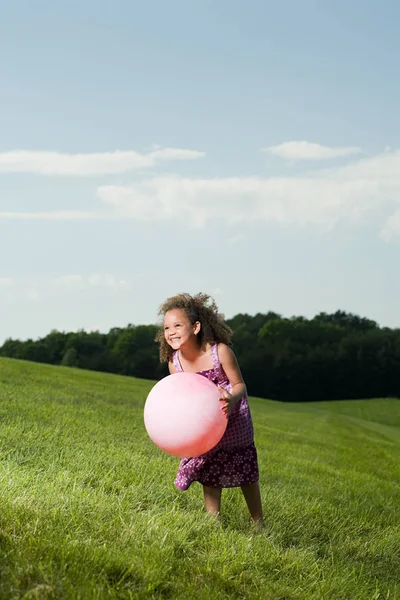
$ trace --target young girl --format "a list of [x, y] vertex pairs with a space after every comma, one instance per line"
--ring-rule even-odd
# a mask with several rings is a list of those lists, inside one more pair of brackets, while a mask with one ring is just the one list
[[232, 332], [218, 313], [217, 305], [208, 295], [198, 294], [192, 297], [188, 294], [179, 294], [166, 300], [160, 308], [159, 314], [164, 316], [164, 322], [156, 340], [160, 342], [160, 361], [169, 363], [169, 370], [171, 374], [181, 371], [196, 372], [206, 377], [218, 385], [221, 395], [221, 409], [227, 414], [228, 424], [224, 436], [212, 450], [200, 456], [182, 459], [175, 482], [176, 487], [181, 490], [187, 490], [193, 481], [198, 481], [203, 485], [206, 510], [219, 517], [222, 488], [241, 487], [247, 505], [254, 522], [263, 526], [263, 516], [261, 499], [258, 481], [259, 477], [257, 455], [253, 435], [253, 428], [246, 388], [235, 356], [230, 347]]

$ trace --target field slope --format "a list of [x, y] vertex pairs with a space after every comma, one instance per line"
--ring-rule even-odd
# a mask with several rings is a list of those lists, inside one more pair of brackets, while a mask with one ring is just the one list
[[264, 533], [254, 533], [239, 490], [224, 491], [222, 522], [218, 524], [204, 514], [201, 487], [195, 483], [187, 493], [178, 492], [173, 485], [178, 460], [161, 453], [147, 437], [143, 424], [143, 406], [152, 382], [0, 358], [0, 598], [5, 600], [28, 599], [178, 599], [349, 600], [400, 600], [400, 401], [386, 399], [305, 404], [286, 404], [251, 398], [260, 463], [263, 500], [268, 527]]

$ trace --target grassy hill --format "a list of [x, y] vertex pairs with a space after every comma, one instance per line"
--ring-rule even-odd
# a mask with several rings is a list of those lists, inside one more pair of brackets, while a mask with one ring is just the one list
[[286, 404], [251, 398], [260, 464], [262, 493], [268, 529], [262, 533], [253, 532], [240, 490], [226, 490], [223, 495], [223, 517], [219, 525], [204, 513], [201, 487], [195, 483], [187, 493], [178, 492], [173, 485], [178, 460], [161, 453], [147, 437], [143, 424], [143, 405], [153, 382], [0, 358], [0, 598], [8, 600], [25, 599], [201, 599], [326, 600], [390, 600], [400, 597], [400, 400], [345, 401], [313, 404]]

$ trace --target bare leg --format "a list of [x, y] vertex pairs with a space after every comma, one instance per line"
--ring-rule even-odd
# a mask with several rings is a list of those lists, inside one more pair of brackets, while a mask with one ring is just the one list
[[211, 488], [203, 485], [205, 503], [207, 512], [212, 515], [218, 518], [220, 513], [221, 500], [222, 488]]
[[255, 523], [259, 525], [264, 526], [263, 514], [261, 498], [260, 490], [258, 481], [255, 483], [243, 486], [241, 488], [249, 510], [252, 518]]

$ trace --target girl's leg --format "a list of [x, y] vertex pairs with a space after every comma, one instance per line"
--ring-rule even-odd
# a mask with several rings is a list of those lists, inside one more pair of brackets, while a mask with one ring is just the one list
[[264, 525], [263, 514], [259, 482], [258, 482], [247, 485], [241, 487], [241, 488], [253, 521], [258, 524]]
[[220, 512], [222, 488], [212, 488], [205, 486], [203, 486], [206, 509], [208, 513], [218, 517]]

